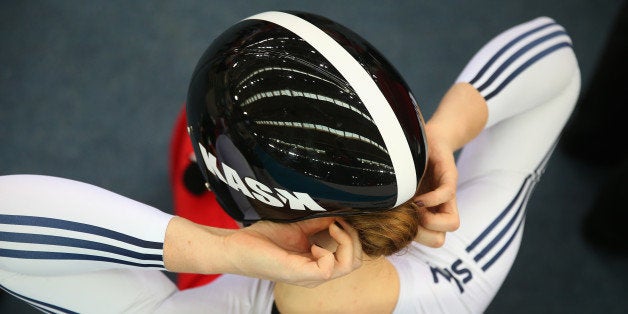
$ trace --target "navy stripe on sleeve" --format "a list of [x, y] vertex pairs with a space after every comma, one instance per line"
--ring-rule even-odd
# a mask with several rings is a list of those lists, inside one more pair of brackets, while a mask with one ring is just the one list
[[552, 46], [542, 51], [527, 61], [514, 71], [493, 91], [484, 97], [487, 102], [489, 100], [496, 95], [513, 80], [513, 79], [530, 66], [547, 55], [561, 48], [568, 47], [573, 47], [569, 42], [563, 42]]
[[522, 212], [522, 209], [525, 210], [523, 205], [526, 201], [526, 198], [530, 196], [529, 189], [523, 197], [520, 204], [517, 209], [517, 210], [512, 217], [499, 233], [495, 237], [492, 241], [487, 244], [474, 258], [476, 262], [483, 258], [507, 233], [510, 230], [517, 220], [521, 220], [524, 215]]
[[481, 92], [493, 83], [501, 73], [502, 73], [514, 62], [527, 52], [545, 42], [557, 36], [566, 35], [566, 31], [556, 31], [549, 34], [543, 36], [532, 41], [521, 48], [502, 63], [491, 75], [481, 86], [476, 88]]
[[475, 248], [501, 221], [509, 212], [513, 209], [516, 202], [524, 192], [524, 188], [525, 188], [528, 182], [533, 177], [530, 174], [524, 181], [521, 187], [515, 196], [509, 204], [491, 223], [470, 245], [466, 248], [466, 251], [469, 252]]
[[550, 157], [555, 149], [557, 142], [556, 141], [532, 173], [526, 177], [521, 187], [515, 196], [508, 205], [480, 234], [465, 250], [469, 252], [477, 247], [488, 235], [504, 218], [507, 214], [513, 210], [515, 204], [519, 203], [516, 212], [506, 225], [474, 258], [475, 262], [480, 262], [487, 254], [493, 250], [499, 241], [505, 237], [514, 227], [514, 231], [506, 242], [482, 268], [485, 272], [494, 263], [495, 263], [504, 252], [511, 244], [525, 220], [526, 214], [526, 207], [528, 202], [537, 183], [538, 183]]
[[546, 28], [557, 24], [554, 22], [550, 22], [550, 23], [542, 25], [534, 29], [528, 31], [520, 35], [512, 40], [503, 47], [493, 55], [489, 61], [484, 65], [478, 73], [469, 83], [473, 85], [488, 69], [493, 63], [511, 47], [520, 41], [529, 36]]
[[499, 258], [511, 244], [514, 239], [519, 232], [525, 220], [525, 213], [523, 217], [521, 220], [520, 220], [515, 230], [508, 240], [500, 250], [483, 266], [482, 265], [482, 270], [485, 271], [489, 269]]
[[5, 257], [27, 259], [65, 260], [72, 260], [95, 261], [108, 262], [137, 267], [151, 267], [164, 269], [164, 267], [161, 263], [153, 264], [147, 264], [132, 262], [124, 260], [113, 258], [86, 254], [72, 253], [58, 252], [36, 251], [5, 249], [0, 249], [0, 256]]
[[101, 227], [88, 224], [47, 217], [28, 216], [18, 215], [10, 215], [0, 214], [0, 224], [21, 225], [45, 227], [81, 232], [106, 237], [140, 247], [151, 249], [163, 249], [163, 243], [144, 240], [115, 231]]
[[161, 262], [163, 257], [158, 254], [145, 254], [125, 249], [111, 245], [93, 241], [58, 236], [26, 233], [2, 232], [0, 230], [0, 238], [3, 241], [10, 242], [27, 243], [53, 245], [78, 248], [89, 249], [121, 255], [136, 259], [139, 259], [148, 261]]

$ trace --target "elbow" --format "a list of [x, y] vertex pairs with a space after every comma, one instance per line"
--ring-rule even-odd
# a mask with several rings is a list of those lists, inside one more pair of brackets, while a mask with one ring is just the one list
[[574, 43], [566, 28], [549, 17], [541, 17], [535, 20], [540, 22], [538, 27], [534, 29], [534, 34], [527, 44], [520, 51], [523, 61], [515, 73], [520, 69], [521, 80], [528, 89], [533, 88], [541, 99], [549, 100], [567, 94], [579, 94], [581, 81], [579, 65], [574, 48]]
[[559, 29], [560, 35], [540, 54], [545, 53], [543, 59], [549, 59], [544, 63], [550, 68], [543, 72], [549, 74], [548, 86], [553, 86], [555, 91], [563, 93], [573, 94], [576, 98], [580, 91], [581, 75], [578, 60], [574, 48], [574, 42], [563, 25], [556, 24]]
[[538, 40], [546, 42], [540, 48], [538, 52], [533, 58], [546, 63], [546, 67], [550, 67], [545, 72], [563, 74], [556, 78], [562, 79], [562, 83], [566, 85], [571, 83], [575, 80], [580, 81], [580, 71], [578, 61], [575, 53], [573, 41], [569, 34], [567, 29], [563, 25], [559, 24], [549, 17], [543, 17], [539, 19], [546, 19], [553, 24], [544, 36]]

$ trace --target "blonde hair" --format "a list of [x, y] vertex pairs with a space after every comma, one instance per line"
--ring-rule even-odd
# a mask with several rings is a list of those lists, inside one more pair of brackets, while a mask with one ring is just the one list
[[373, 257], [384, 256], [388, 256], [398, 252], [411, 243], [417, 235], [419, 223], [419, 216], [418, 211], [412, 203], [409, 202], [387, 211], [344, 217], [345, 221], [352, 225], [357, 231], [361, 242], [363, 251], [368, 255]]

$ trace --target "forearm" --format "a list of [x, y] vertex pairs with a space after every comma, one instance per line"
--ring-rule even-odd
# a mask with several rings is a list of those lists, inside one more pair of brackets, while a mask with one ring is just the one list
[[236, 230], [222, 229], [199, 225], [181, 217], [174, 217], [170, 222], [167, 229], [164, 244], [164, 264], [167, 270], [177, 272], [207, 274], [231, 272], [231, 266], [227, 255], [228, 249], [225, 244], [225, 238]]
[[478, 135], [483, 129], [488, 118], [488, 111], [486, 103], [481, 94], [471, 85], [467, 83], [456, 83], [450, 88], [441, 101], [436, 111], [426, 124], [426, 132], [428, 141], [446, 145], [454, 151], [460, 148]]

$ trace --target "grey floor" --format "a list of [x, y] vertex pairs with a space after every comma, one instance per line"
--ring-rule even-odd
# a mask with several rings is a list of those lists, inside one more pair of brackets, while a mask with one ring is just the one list
[[[572, 37], [581, 68], [584, 88], [588, 85], [620, 1], [558, 0], [485, 1], [301, 1], [14, 1], [0, 0], [0, 174], [30, 173], [60, 176], [94, 184], [167, 211], [172, 207], [167, 174], [167, 153], [171, 128], [186, 94], [187, 84], [196, 61], [208, 43], [229, 25], [252, 14], [267, 10], [292, 9], [321, 14], [350, 27], [374, 44], [402, 73], [419, 99], [426, 117], [430, 116], [439, 100], [471, 55], [487, 40], [509, 26], [542, 15], [552, 16], [567, 28]], [[525, 236], [517, 259], [508, 278], [489, 308], [488, 313], [628, 313], [628, 274], [626, 258], [606, 254], [586, 244], [580, 233], [582, 218], [610, 169], [589, 166], [557, 150], [529, 205]], [[33, 309], [0, 293], [0, 313], [31, 313]]]

